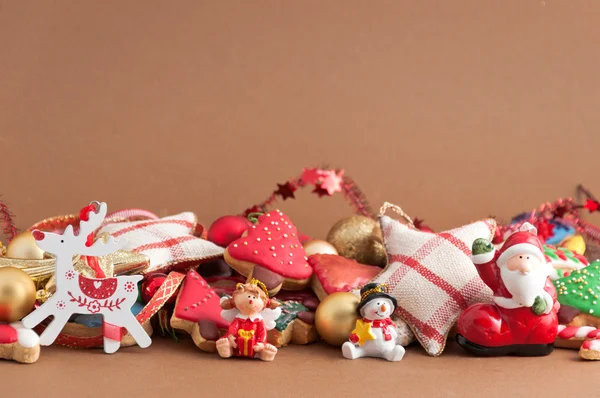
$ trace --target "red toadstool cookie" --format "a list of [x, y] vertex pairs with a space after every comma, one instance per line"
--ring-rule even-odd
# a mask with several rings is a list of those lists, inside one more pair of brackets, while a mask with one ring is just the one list
[[327, 254], [314, 254], [309, 257], [308, 261], [313, 270], [313, 275], [311, 283], [311, 287], [319, 299], [322, 300], [328, 295], [337, 292], [347, 292], [361, 287], [377, 276], [382, 270], [380, 267], [361, 264], [354, 260], [337, 255]]
[[222, 318], [221, 314], [220, 297], [196, 271], [190, 270], [187, 274], [182, 287], [180, 290], [170, 323], [172, 328], [183, 330], [187, 332], [191, 335], [194, 342], [201, 350], [209, 352], [215, 352], [216, 348], [215, 343], [219, 338], [223, 330], [229, 326], [229, 322]]
[[278, 210], [276, 210], [259, 216], [257, 224], [248, 229], [247, 235], [232, 242], [225, 251], [224, 258], [233, 269], [250, 279], [255, 278], [265, 283], [270, 295], [276, 294], [280, 289], [289, 290], [300, 290], [308, 286], [313, 270], [308, 264], [305, 251], [299, 239], [297, 230], [288, 217]]

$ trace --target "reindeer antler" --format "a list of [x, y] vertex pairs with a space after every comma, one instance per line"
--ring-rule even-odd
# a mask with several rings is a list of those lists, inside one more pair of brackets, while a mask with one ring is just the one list
[[102, 202], [91, 202], [89, 206], [85, 207], [80, 214], [80, 229], [79, 236], [86, 237], [94, 232], [98, 228], [99, 228], [107, 213], [107, 207], [106, 203]]

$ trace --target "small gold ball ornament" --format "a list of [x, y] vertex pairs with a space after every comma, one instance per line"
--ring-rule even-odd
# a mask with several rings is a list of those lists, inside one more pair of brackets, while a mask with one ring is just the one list
[[315, 254], [327, 254], [338, 255], [338, 252], [334, 246], [328, 242], [321, 240], [312, 240], [307, 242], [303, 245], [307, 256]]
[[333, 346], [340, 346], [348, 340], [359, 316], [356, 309], [359, 303], [359, 298], [353, 294], [348, 292], [336, 292], [326, 297], [319, 305], [316, 311], [315, 318], [315, 325], [318, 333], [324, 341]]
[[28, 274], [18, 268], [10, 267], [4, 267], [0, 269], [0, 322], [14, 322], [20, 320], [32, 311], [36, 300], [36, 288], [35, 284]]
[[6, 249], [6, 257], [21, 259], [40, 260], [44, 258], [44, 251], [38, 247], [34, 238], [30, 231], [24, 231], [13, 238], [8, 245]]
[[333, 245], [341, 256], [355, 260], [363, 264], [385, 267], [387, 263], [387, 257], [379, 224], [376, 220], [363, 216], [356, 215], [339, 220], [330, 230], [327, 236], [327, 241]]

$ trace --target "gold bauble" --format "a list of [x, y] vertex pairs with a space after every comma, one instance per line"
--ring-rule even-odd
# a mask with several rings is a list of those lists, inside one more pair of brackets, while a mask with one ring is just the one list
[[36, 289], [35, 284], [28, 274], [18, 268], [10, 267], [0, 268], [0, 322], [14, 322], [20, 320], [32, 311], [36, 300]]
[[334, 246], [328, 242], [321, 240], [312, 240], [303, 244], [304, 249], [306, 253], [306, 256], [310, 256], [314, 254], [329, 254], [338, 255], [338, 252]]
[[44, 258], [44, 251], [38, 247], [34, 238], [30, 231], [24, 231], [13, 238], [8, 245], [6, 251], [6, 257], [20, 259], [40, 260]]
[[357, 215], [341, 219], [332, 227], [327, 236], [327, 241], [333, 245], [341, 256], [355, 260], [362, 264], [375, 265], [384, 268], [387, 262], [387, 258], [380, 227], [377, 221], [367, 217]]
[[344, 342], [348, 341], [350, 335], [355, 326], [356, 320], [360, 318], [357, 312], [357, 307], [359, 303], [359, 298], [353, 294], [348, 292], [336, 292], [326, 297], [319, 305], [316, 311], [315, 318], [315, 325], [318, 333], [323, 339], [327, 343], [334, 346], [341, 346]]

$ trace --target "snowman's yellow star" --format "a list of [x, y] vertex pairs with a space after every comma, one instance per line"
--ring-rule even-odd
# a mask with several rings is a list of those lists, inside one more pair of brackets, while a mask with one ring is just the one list
[[360, 319], [356, 321], [355, 329], [351, 332], [359, 337], [358, 343], [362, 346], [366, 341], [375, 339], [375, 335], [371, 331], [371, 322], [365, 322]]

